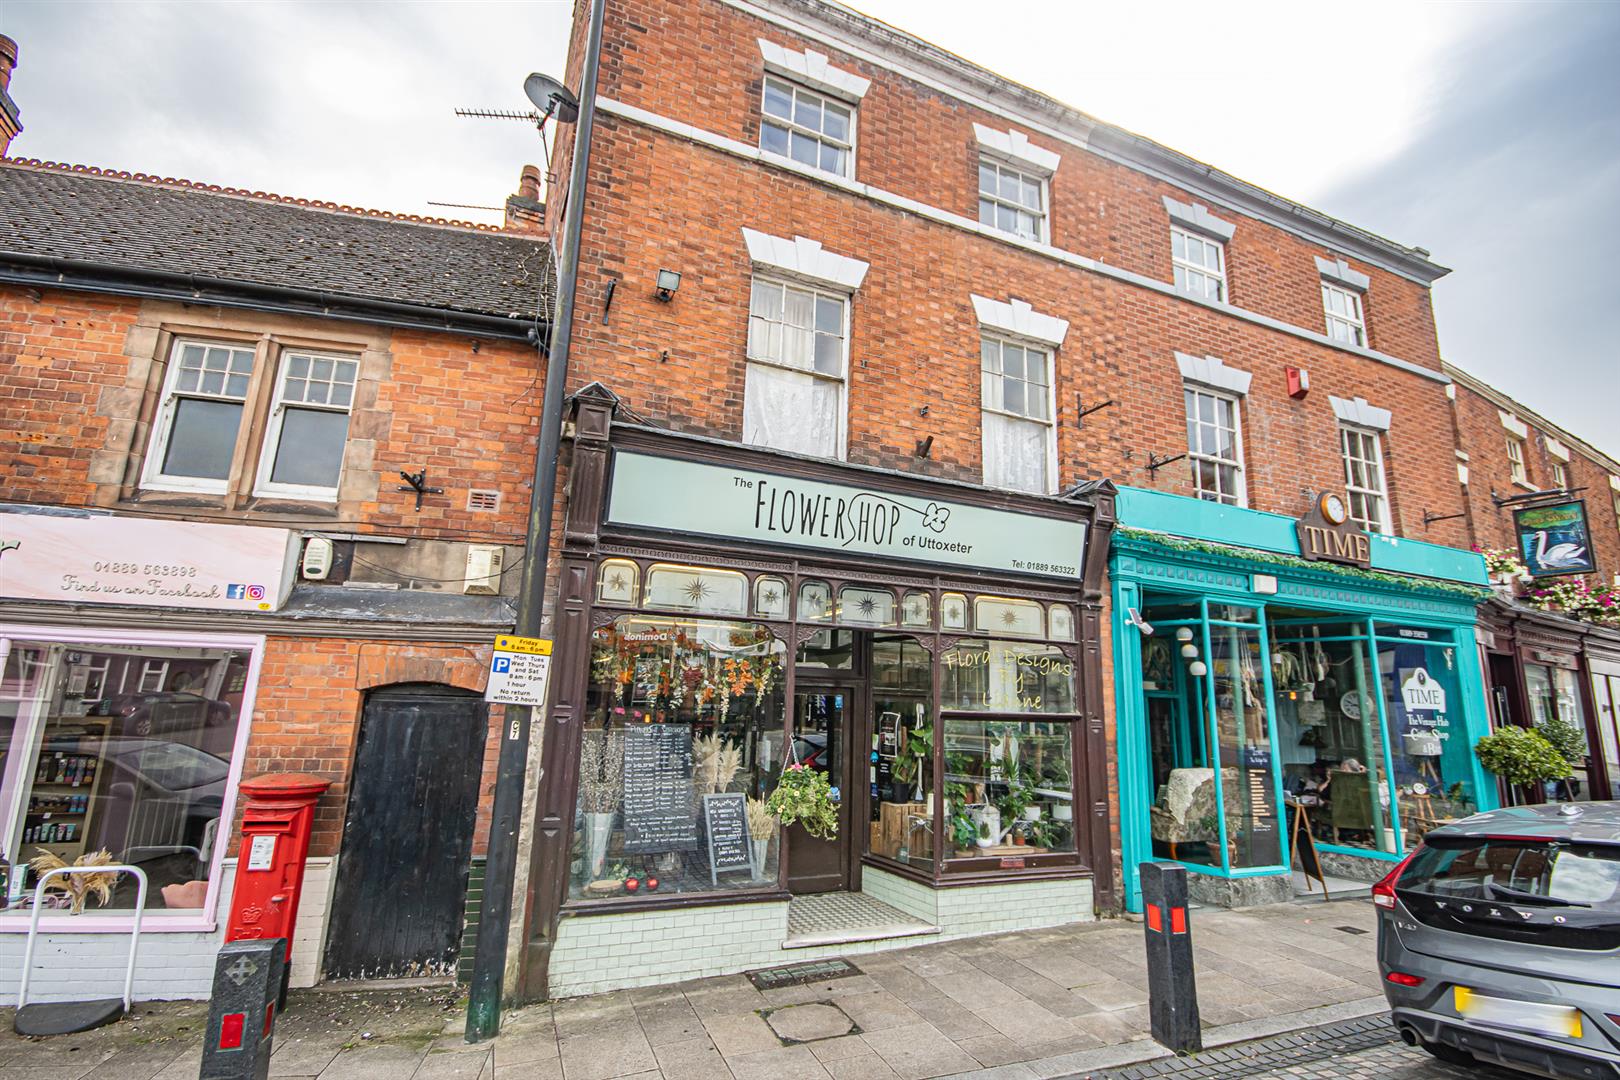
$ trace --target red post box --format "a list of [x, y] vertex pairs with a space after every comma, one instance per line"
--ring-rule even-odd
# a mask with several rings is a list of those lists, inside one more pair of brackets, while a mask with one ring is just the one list
[[235, 884], [225, 938], [226, 942], [248, 939], [286, 938], [286, 969], [290, 972], [292, 941], [316, 803], [332, 782], [306, 774], [270, 774], [241, 782], [240, 788], [246, 798]]

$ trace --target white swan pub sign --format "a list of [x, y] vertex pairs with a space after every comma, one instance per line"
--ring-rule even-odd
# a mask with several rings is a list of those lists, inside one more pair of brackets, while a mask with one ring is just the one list
[[1518, 509], [1513, 515], [1520, 557], [1534, 578], [1591, 573], [1595, 568], [1584, 500], [1573, 500]]
[[777, 545], [883, 556], [967, 568], [1002, 571], [1073, 580], [1081, 576], [1087, 527], [1079, 518], [1060, 518], [884, 491], [850, 485], [620, 450], [615, 453], [606, 519], [610, 524]]

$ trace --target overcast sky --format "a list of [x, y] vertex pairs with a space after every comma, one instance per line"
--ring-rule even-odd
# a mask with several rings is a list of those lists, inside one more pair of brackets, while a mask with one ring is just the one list
[[[1620, 4], [1235, 3], [1212, 18], [1207, 4], [860, 0], [859, 9], [1080, 108], [1277, 192], [1401, 242], [1425, 247], [1455, 272], [1435, 287], [1443, 355], [1614, 454], [1620, 447], [1620, 63]], [[430, 206], [429, 201], [498, 205], [539, 150], [533, 129], [511, 121], [456, 119], [455, 105], [527, 109], [520, 82], [530, 70], [561, 73], [572, 4], [565, 0], [501, 3], [94, 3], [5, 0], [0, 29], [19, 41], [22, 61], [11, 88], [25, 124], [12, 155], [98, 165], [401, 211], [498, 221], [498, 214]]]

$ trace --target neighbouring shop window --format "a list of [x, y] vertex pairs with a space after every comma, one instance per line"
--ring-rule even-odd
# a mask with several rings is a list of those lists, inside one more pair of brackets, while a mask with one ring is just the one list
[[655, 564], [648, 568], [643, 607], [682, 612], [712, 614], [746, 614], [748, 587], [746, 576], [740, 573], [703, 567]]
[[996, 719], [946, 717], [944, 721], [945, 830], [953, 859], [995, 858], [1010, 859], [1075, 850], [1072, 769], [1072, 725], [1068, 720]]
[[1409, 849], [1426, 830], [1475, 812], [1478, 800], [1473, 779], [1473, 753], [1465, 717], [1465, 705], [1458, 682], [1456, 648], [1450, 643], [1425, 639], [1440, 632], [1403, 628], [1380, 628], [1380, 633], [1413, 634], [1413, 640], [1378, 642], [1379, 663], [1394, 781]]
[[753, 280], [747, 346], [748, 360], [744, 397], [743, 442], [790, 452], [829, 458], [841, 457], [843, 439], [848, 297], [807, 287], [762, 279]]
[[974, 640], [958, 642], [942, 654], [943, 709], [959, 711], [1062, 714], [1076, 711], [1075, 663], [1057, 647], [1035, 643], [997, 640]]
[[934, 775], [934, 716], [931, 704], [932, 664], [930, 654], [914, 638], [900, 635], [874, 635], [872, 642], [872, 691], [874, 724], [869, 759], [870, 828], [866, 852], [919, 868], [931, 869], [937, 861], [933, 839]]
[[[1203, 680], [1206, 708], [1213, 708], [1212, 738], [1219, 767], [1219, 812], [1224, 819], [1227, 866], [1232, 869], [1278, 865], [1284, 856], [1275, 794], [1268, 704], [1265, 691], [1263, 636], [1258, 626], [1208, 625], [1208, 674]], [[1211, 609], [1211, 619], [1249, 622], [1258, 616], [1254, 610], [1230, 607]]]
[[757, 816], [784, 760], [783, 646], [764, 625], [747, 622], [626, 615], [593, 633], [588, 711], [582, 722], [579, 790], [569, 877], [569, 897], [584, 900], [760, 888], [777, 880], [778, 839], [776, 825]]
[[[4, 849], [7, 907], [27, 908], [40, 869], [102, 854], [111, 862], [140, 866], [149, 878], [148, 911], [195, 912], [202, 908], [229, 823], [221, 821], [247, 684], [250, 654], [243, 650], [149, 645], [33, 643], [14, 639], [7, 653], [0, 688], [0, 751], [4, 758]], [[137, 888], [132, 875], [115, 879], [106, 905], [88, 901], [86, 915], [134, 908]]]
[[1576, 673], [1565, 669], [1539, 664], [1524, 664], [1523, 668], [1532, 724], [1571, 761], [1572, 777], [1546, 784], [1544, 793], [1547, 801], [1586, 801], [1591, 799], [1589, 768], [1589, 749], [1582, 715]]
[[1390, 802], [1391, 790], [1385, 764], [1385, 741], [1376, 701], [1378, 685], [1364, 623], [1303, 623], [1282, 618], [1272, 623], [1272, 676], [1277, 712], [1278, 750], [1286, 795], [1302, 805], [1317, 841], [1393, 854], [1398, 851]]

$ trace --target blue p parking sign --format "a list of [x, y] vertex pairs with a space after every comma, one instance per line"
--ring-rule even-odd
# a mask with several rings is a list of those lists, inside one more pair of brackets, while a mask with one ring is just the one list
[[511, 667], [511, 658], [508, 656], [496, 656], [493, 661], [492, 667], [492, 671], [496, 673], [505, 674], [510, 673]]

